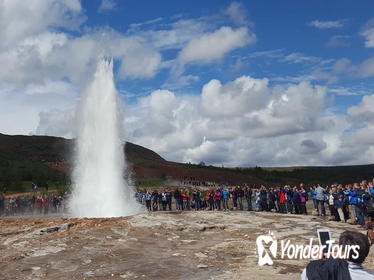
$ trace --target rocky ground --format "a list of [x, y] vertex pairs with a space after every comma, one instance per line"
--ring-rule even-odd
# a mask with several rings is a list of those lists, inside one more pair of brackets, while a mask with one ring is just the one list
[[[310, 237], [316, 238], [316, 229], [322, 227], [331, 229], [333, 239], [337, 239], [342, 231], [348, 229], [357, 230], [357, 226], [333, 222], [315, 216], [281, 215], [270, 213], [248, 212], [192, 212], [163, 212], [140, 214], [132, 217], [103, 219], [25, 218], [0, 218], [0, 279], [175, 279], [299, 279], [302, 270], [309, 261], [299, 260], [275, 260], [273, 266], [257, 266], [256, 242], [257, 235], [266, 234], [270, 230], [274, 232], [278, 240], [287, 238], [298, 244], [308, 244]], [[374, 249], [366, 261], [366, 267], [374, 267]]]

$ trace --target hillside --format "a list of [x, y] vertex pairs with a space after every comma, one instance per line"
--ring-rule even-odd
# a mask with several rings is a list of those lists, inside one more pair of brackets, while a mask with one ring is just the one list
[[[371, 178], [374, 174], [374, 165], [327, 167], [304, 167], [282, 168], [224, 168], [169, 162], [153, 151], [133, 143], [127, 142], [125, 146], [125, 151], [130, 173], [137, 185], [162, 184], [165, 180], [183, 182], [227, 182], [231, 184], [242, 184], [246, 183], [251, 185], [266, 184], [272, 185], [289, 183], [296, 184], [303, 182], [307, 184], [322, 183], [326, 184], [336, 182], [349, 183]], [[73, 158], [74, 140], [47, 136], [13, 136], [0, 134], [0, 191], [5, 185], [8, 190], [25, 191], [33, 181], [39, 185], [69, 185], [69, 174], [72, 166]]]

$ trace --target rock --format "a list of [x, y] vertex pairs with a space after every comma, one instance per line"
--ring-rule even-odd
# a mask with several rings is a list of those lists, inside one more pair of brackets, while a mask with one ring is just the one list
[[95, 273], [92, 271], [88, 271], [84, 273], [84, 276], [93, 276]]
[[209, 257], [205, 254], [200, 252], [199, 253], [195, 253], [195, 256], [199, 258], [205, 258]]
[[198, 267], [196, 268], [202, 268], [200, 269], [204, 268], [208, 268], [208, 265], [204, 264], [200, 264], [196, 266]]

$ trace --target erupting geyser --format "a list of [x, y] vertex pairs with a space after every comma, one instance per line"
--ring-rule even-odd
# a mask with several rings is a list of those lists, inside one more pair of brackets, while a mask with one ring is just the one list
[[77, 114], [78, 122], [76, 154], [76, 161], [73, 176], [73, 189], [69, 204], [70, 214], [75, 217], [114, 217], [131, 215], [140, 212], [142, 208], [135, 200], [133, 191], [124, 178], [124, 173], [126, 169], [122, 140], [121, 117], [117, 93], [113, 79], [113, 62], [103, 59], [98, 64], [94, 78], [84, 94]]

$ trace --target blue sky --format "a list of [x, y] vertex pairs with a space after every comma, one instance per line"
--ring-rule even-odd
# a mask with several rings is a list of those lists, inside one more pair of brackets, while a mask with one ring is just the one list
[[[243, 1], [239, 3], [246, 18], [247, 24], [256, 35], [256, 43], [234, 50], [224, 57], [213, 64], [200, 66], [192, 65], [185, 70], [186, 74], [199, 76], [199, 80], [179, 88], [173, 88], [178, 92], [199, 92], [202, 86], [212, 78], [219, 79], [224, 82], [230, 81], [239, 75], [249, 75], [256, 78], [267, 77], [275, 79], [274, 83], [289, 83], [287, 79], [280, 81], [276, 78], [295, 78], [310, 74], [313, 68], [318, 67], [316, 60], [326, 61], [326, 67], [331, 66], [336, 59], [347, 58], [354, 64], [359, 64], [374, 54], [373, 49], [365, 48], [365, 38], [359, 34], [366, 22], [371, 19], [374, 6], [374, 1], [360, 1], [359, 5], [353, 1]], [[227, 8], [234, 1], [107, 1], [113, 6], [104, 11], [100, 11], [101, 1], [82, 1], [82, 7], [86, 12], [87, 20], [84, 25], [88, 28], [100, 28], [106, 26], [126, 34], [137, 34], [132, 30], [134, 24], [139, 24], [138, 30], [168, 30], [171, 24], [183, 19], [199, 20], [205, 16], [212, 27], [223, 25], [235, 28], [237, 24], [224, 15]], [[164, 84], [168, 77], [168, 69], [162, 69], [152, 79], [139, 81], [135, 79], [123, 80], [117, 80], [118, 87], [126, 91], [146, 93], [155, 88], [168, 88]], [[342, 87], [351, 89], [360, 95], [371, 91], [373, 84], [373, 79], [352, 79], [348, 77], [330, 85], [334, 88]], [[344, 110], [351, 105], [359, 102], [360, 98], [356, 96], [336, 96], [338, 109]], [[341, 22], [341, 27], [323, 28], [313, 27], [310, 23], [317, 20], [323, 22]], [[296, 62], [296, 60], [282, 61], [282, 57], [295, 53], [304, 57], [305, 61]], [[163, 59], [172, 59], [176, 54], [176, 49], [162, 51]], [[326, 80], [315, 78], [312, 82], [316, 84], [326, 85]], [[268, 53], [260, 56], [261, 51]]]
[[0, 107], [3, 117], [0, 121], [0, 132], [12, 134], [32, 134], [74, 137], [76, 130], [75, 112], [81, 96], [92, 79], [98, 59], [103, 56], [113, 58], [115, 83], [122, 101], [124, 138], [152, 149], [168, 159], [176, 161], [206, 162], [211, 164], [231, 166], [264, 165], [327, 165], [371, 163], [374, 155], [374, 111], [374, 26], [374, 1], [289, 1], [146, 1], [112, 0], [30, 0], [27, 8], [20, 0], [1, 0], [0, 37], [0, 63], [7, 66], [0, 69]]

